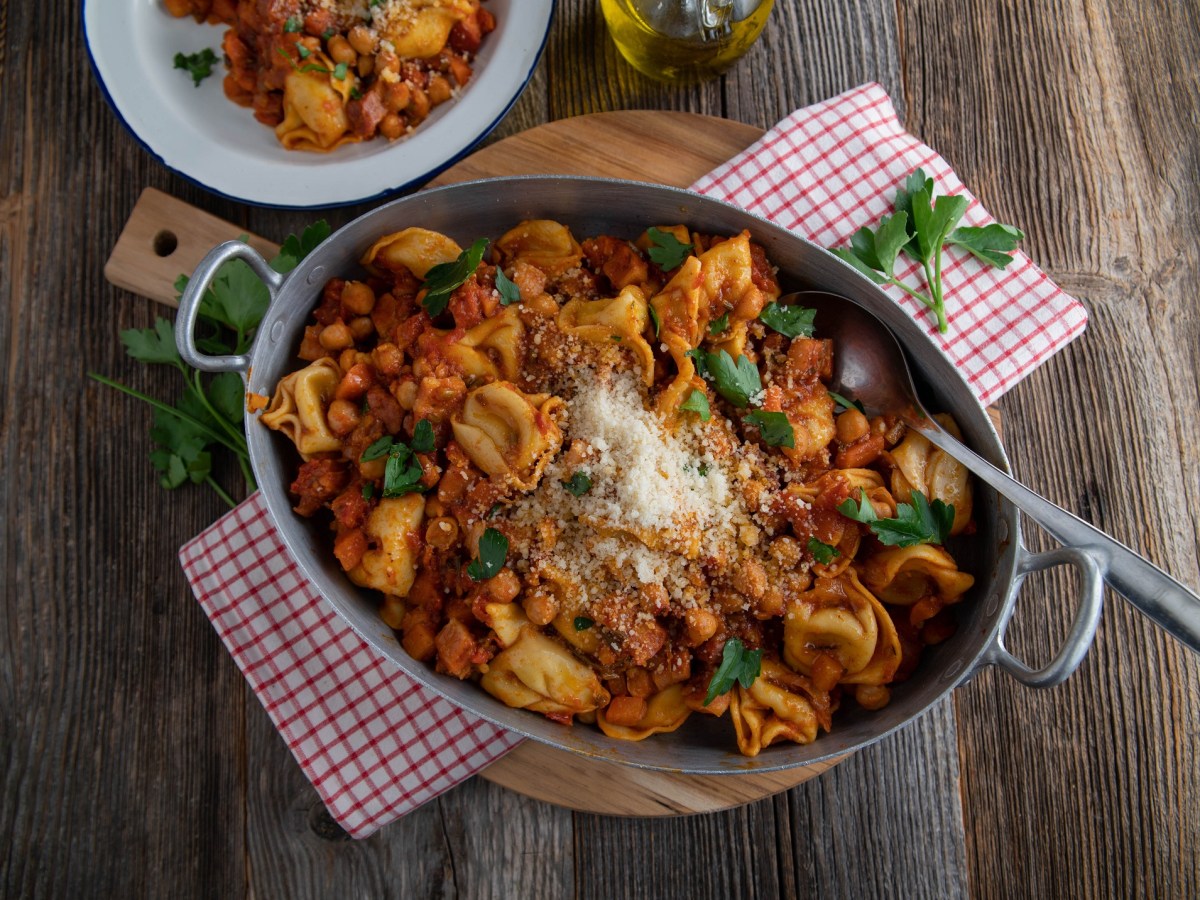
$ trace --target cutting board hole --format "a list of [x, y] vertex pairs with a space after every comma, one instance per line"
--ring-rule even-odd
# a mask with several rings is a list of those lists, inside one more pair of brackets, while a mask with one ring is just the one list
[[178, 246], [178, 239], [175, 233], [165, 229], [158, 232], [153, 239], [153, 250], [156, 255], [161, 258], [167, 257], [174, 253]]

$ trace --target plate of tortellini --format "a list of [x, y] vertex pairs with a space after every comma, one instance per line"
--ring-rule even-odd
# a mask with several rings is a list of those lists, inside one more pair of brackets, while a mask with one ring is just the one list
[[204, 188], [242, 202], [282, 208], [321, 208], [361, 202], [418, 186], [470, 152], [505, 116], [532, 76], [542, 53], [553, 13], [553, 0], [302, 0], [268, 4], [245, 0], [86, 0], [82, 14], [91, 65], [110, 105], [135, 138], [166, 166]]

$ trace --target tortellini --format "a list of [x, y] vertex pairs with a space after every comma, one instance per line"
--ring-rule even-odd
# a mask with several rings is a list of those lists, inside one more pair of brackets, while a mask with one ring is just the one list
[[564, 305], [558, 314], [558, 326], [563, 331], [595, 344], [607, 347], [615, 341], [631, 350], [642, 368], [644, 382], [648, 386], [653, 383], [655, 358], [652, 349], [642, 335], [648, 320], [647, 303], [644, 295], [638, 287], [630, 285], [622, 289], [616, 298], [592, 300], [573, 299]]
[[477, 379], [496, 380], [501, 379], [510, 381], [518, 377], [520, 370], [522, 339], [525, 330], [516, 308], [510, 306], [492, 317], [486, 319], [469, 329], [460, 339], [449, 344], [445, 351], [446, 357], [460, 368], [464, 375]]
[[398, 232], [386, 235], [377, 240], [362, 257], [361, 262], [369, 269], [383, 269], [394, 272], [406, 269], [420, 279], [424, 279], [428, 271], [436, 265], [452, 262], [461, 254], [462, 249], [454, 240], [443, 234], [419, 227], [411, 227]]
[[959, 570], [955, 561], [943, 548], [926, 544], [907, 547], [884, 547], [859, 567], [863, 584], [885, 602], [900, 606], [910, 606], [927, 597], [936, 597], [942, 605], [956, 603], [974, 583], [974, 576]]
[[581, 661], [560, 643], [530, 626], [527, 619], [514, 604], [488, 604], [488, 610], [497, 638], [505, 648], [489, 662], [480, 682], [484, 689], [510, 707], [521, 708], [545, 714], [568, 717], [592, 711], [609, 703], [610, 696], [591, 667]]
[[[954, 506], [955, 514], [950, 534], [956, 535], [961, 533], [971, 518], [973, 502], [968, 470], [960, 463], [933, 445], [922, 435], [913, 428], [890, 453], [897, 467], [892, 477], [892, 492], [900, 502], [909, 502], [912, 490], [920, 490], [931, 502], [935, 499]], [[961, 440], [961, 432], [951, 416], [941, 414], [933, 416], [952, 435]]]
[[683, 684], [675, 684], [667, 687], [648, 698], [646, 712], [635, 725], [618, 725], [608, 721], [603, 710], [597, 712], [597, 723], [601, 730], [610, 737], [626, 740], [640, 741], [654, 734], [673, 732], [683, 725], [692, 711], [685, 703]]
[[341, 79], [333, 77], [336, 67], [325, 53], [319, 51], [309, 54], [310, 63], [294, 69], [287, 74], [283, 94], [283, 119], [275, 128], [276, 136], [287, 149], [326, 151], [361, 140], [351, 131], [344, 105], [355, 89], [355, 77], [351, 72]]
[[306, 460], [315, 454], [339, 451], [342, 443], [330, 430], [326, 414], [328, 403], [343, 375], [336, 361], [328, 358], [323, 358], [287, 376], [279, 383], [268, 407], [261, 415], [262, 422], [273, 429], [281, 432], [293, 441], [300, 453]]
[[818, 579], [811, 589], [802, 593], [788, 604], [784, 617], [783, 659], [788, 665], [802, 674], [810, 674], [819, 655], [826, 654], [842, 668], [841, 683], [883, 685], [894, 676], [901, 660], [901, 650], [894, 624], [886, 611], [874, 596], [862, 586], [854, 569], [849, 569], [836, 579]]
[[470, 0], [408, 0], [407, 9], [383, 23], [380, 36], [392, 44], [396, 55], [405, 58], [423, 59], [437, 55], [446, 44], [453, 26], [473, 12]]
[[784, 740], [806, 745], [816, 739], [820, 722], [819, 713], [807, 691], [805, 682], [775, 659], [764, 657], [759, 677], [747, 688], [738, 685], [733, 688], [729, 708], [739, 749], [744, 755], [753, 757], [772, 744]]
[[355, 584], [380, 591], [389, 596], [406, 597], [413, 584], [416, 564], [415, 551], [419, 544], [425, 506], [424, 498], [418, 494], [409, 494], [399, 497], [382, 499], [366, 519], [364, 531], [371, 544], [357, 565], [348, 571], [348, 576]]
[[557, 398], [525, 394], [509, 382], [497, 381], [470, 391], [461, 411], [451, 421], [454, 436], [472, 462], [487, 474], [505, 479], [524, 490], [531, 490], [540, 478], [541, 472], [562, 443], [562, 433], [552, 416], [561, 403]]
[[566, 226], [551, 220], [528, 220], [511, 229], [496, 242], [495, 246], [506, 262], [524, 261], [548, 273], [560, 274], [580, 265], [583, 257], [582, 248]]

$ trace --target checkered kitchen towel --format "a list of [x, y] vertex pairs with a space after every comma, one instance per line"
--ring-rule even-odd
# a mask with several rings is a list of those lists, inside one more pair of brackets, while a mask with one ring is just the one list
[[[353, 836], [362, 838], [482, 769], [520, 742], [514, 735], [465, 713], [415, 683], [359, 638], [307, 584], [270, 524], [261, 495], [254, 495], [180, 550], [184, 569], [204, 610], [334, 818]], [[896, 187], [913, 168], [922, 167], [949, 193], [966, 192], [944, 160], [901, 128], [888, 97], [878, 85], [867, 85], [789, 116], [749, 149], [698, 182], [692, 189], [731, 201], [827, 246], [844, 245], [854, 230], [888, 212]], [[943, 277], [954, 302], [951, 333], [939, 336], [919, 306], [897, 292], [896, 299], [927, 322], [932, 336], [967, 376], [984, 403], [992, 401], [1085, 328], [1086, 316], [1080, 304], [1060, 291], [1022, 254], [1004, 271], [986, 268], [951, 251]], [[991, 219], [973, 198], [965, 221], [983, 225]]]

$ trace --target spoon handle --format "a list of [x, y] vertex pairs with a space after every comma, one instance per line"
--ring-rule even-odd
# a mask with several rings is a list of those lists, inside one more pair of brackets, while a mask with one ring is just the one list
[[1106, 583], [1136, 606], [1146, 615], [1194, 651], [1200, 654], [1200, 597], [1165, 572], [1122, 544], [1031, 490], [976, 454], [940, 428], [930, 425], [932, 419], [910, 422], [932, 443], [956, 459], [1029, 516], [1060, 542], [1088, 553], [1096, 559]]

